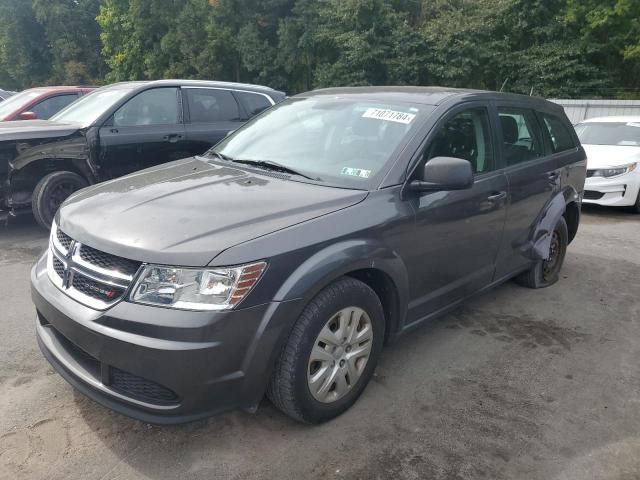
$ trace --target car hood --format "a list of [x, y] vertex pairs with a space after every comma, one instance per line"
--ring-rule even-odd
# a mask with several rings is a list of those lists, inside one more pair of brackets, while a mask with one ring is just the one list
[[592, 169], [614, 167], [640, 161], [640, 147], [630, 146], [600, 145], [595, 145], [583, 144], [587, 157], [587, 168]]
[[[69, 198], [58, 211], [58, 222], [61, 229], [76, 240], [112, 254], [145, 262], [189, 266], [204, 266], [225, 249], [267, 234], [353, 205], [365, 199], [368, 192], [307, 184], [289, 180], [279, 175], [267, 176], [231, 166], [209, 163], [200, 159], [192, 158], [174, 162], [84, 189]], [[261, 252], [256, 252], [248, 261], [261, 258]]]
[[50, 138], [67, 136], [72, 134], [81, 128], [79, 124], [64, 123], [54, 122], [46, 120], [24, 120], [22, 121], [16, 121], [0, 122], [0, 141], [11, 140], [19, 140], [43, 138]]

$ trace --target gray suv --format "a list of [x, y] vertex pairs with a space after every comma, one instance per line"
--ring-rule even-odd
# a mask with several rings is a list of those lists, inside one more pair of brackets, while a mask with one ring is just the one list
[[557, 280], [567, 247], [577, 232], [586, 170], [585, 154], [562, 108], [542, 99], [488, 92], [437, 88], [331, 88], [297, 95], [255, 117], [205, 154], [177, 161], [83, 189], [64, 202], [54, 220], [49, 247], [32, 270], [32, 294], [37, 312], [37, 338], [42, 352], [60, 374], [86, 395], [121, 413], [152, 423], [185, 422], [235, 408], [255, 410], [265, 393], [278, 408], [297, 420], [313, 423], [329, 420], [351, 407], [371, 379], [384, 344], [444, 313], [470, 297], [513, 278], [526, 287], [547, 287]]

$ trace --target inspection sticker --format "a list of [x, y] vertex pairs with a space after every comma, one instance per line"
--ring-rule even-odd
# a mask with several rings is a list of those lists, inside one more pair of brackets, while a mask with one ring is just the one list
[[371, 174], [371, 170], [361, 169], [348, 167], [344, 167], [341, 171], [341, 175], [343, 175], [354, 176], [362, 178], [369, 178], [370, 174]]
[[416, 115], [414, 114], [397, 111], [386, 109], [372, 108], [368, 108], [361, 117], [365, 118], [369, 118], [400, 123], [405, 124], [409, 124], [414, 119]]

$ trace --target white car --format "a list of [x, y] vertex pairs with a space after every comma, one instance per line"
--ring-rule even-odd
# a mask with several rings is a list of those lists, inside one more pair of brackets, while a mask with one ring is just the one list
[[583, 202], [609, 206], [623, 206], [632, 207], [636, 213], [640, 213], [640, 116], [630, 117], [613, 116], [588, 119], [576, 125], [575, 129], [587, 155], [587, 175]]

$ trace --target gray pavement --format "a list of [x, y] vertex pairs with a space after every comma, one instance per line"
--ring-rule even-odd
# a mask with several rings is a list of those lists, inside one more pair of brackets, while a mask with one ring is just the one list
[[338, 419], [315, 428], [294, 423], [265, 402], [255, 415], [239, 411], [183, 426], [155, 427], [120, 416], [85, 398], [54, 373], [39, 352], [34, 337], [34, 313], [29, 294], [29, 269], [48, 238], [29, 218], [20, 219], [0, 231], [0, 479], [227, 479], [545, 479], [640, 479], [640, 217], [623, 211], [591, 208], [584, 212], [579, 234], [569, 249], [559, 284], [537, 292], [509, 283], [473, 300], [451, 314], [411, 333], [385, 350], [374, 380], [354, 408]]

